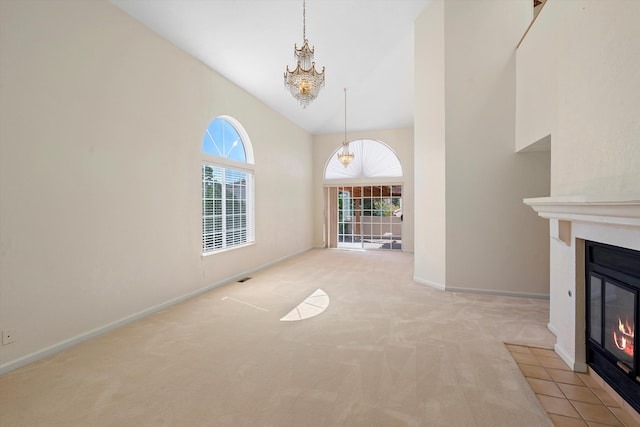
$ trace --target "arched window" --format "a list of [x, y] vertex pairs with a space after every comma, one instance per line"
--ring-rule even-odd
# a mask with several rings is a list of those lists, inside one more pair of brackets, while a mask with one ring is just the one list
[[360, 139], [349, 142], [349, 151], [355, 155], [352, 161], [346, 168], [338, 159], [337, 152], [343, 148], [338, 146], [327, 161], [324, 174], [326, 191], [324, 239], [327, 246], [334, 248], [363, 249], [383, 249], [402, 250], [402, 226], [403, 218], [402, 199], [403, 189], [402, 182], [403, 173], [400, 161], [394, 151], [385, 143], [369, 139]]
[[205, 132], [202, 148], [204, 158], [202, 166], [202, 253], [207, 254], [249, 244], [255, 242], [254, 221], [255, 216], [254, 207], [253, 150], [245, 130], [235, 119], [227, 116], [220, 116], [212, 121]]
[[336, 154], [342, 147], [337, 148], [330, 158], [325, 169], [325, 179], [366, 178], [395, 178], [403, 176], [402, 168], [399, 160], [395, 153], [385, 144], [379, 141], [364, 139], [351, 141], [349, 144], [349, 151], [354, 154], [354, 160], [345, 168], [343, 164], [338, 160]]

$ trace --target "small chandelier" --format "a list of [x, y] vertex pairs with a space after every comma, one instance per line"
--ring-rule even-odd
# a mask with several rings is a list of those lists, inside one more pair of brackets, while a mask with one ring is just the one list
[[346, 93], [347, 89], [344, 87], [345, 99], [345, 124], [344, 139], [342, 143], [342, 152], [338, 153], [337, 156], [339, 160], [346, 169], [352, 161], [354, 157], [354, 153], [349, 153], [349, 143], [347, 139], [347, 114]]
[[314, 47], [310, 47], [306, 35], [306, 1], [303, 0], [303, 46], [298, 49], [296, 44], [294, 44], [294, 59], [298, 62], [296, 67], [292, 72], [287, 65], [284, 75], [284, 85], [299, 102], [304, 109], [316, 98], [320, 90], [324, 86], [325, 80], [325, 67], [322, 68], [322, 72], [318, 73], [315, 68], [314, 55]]

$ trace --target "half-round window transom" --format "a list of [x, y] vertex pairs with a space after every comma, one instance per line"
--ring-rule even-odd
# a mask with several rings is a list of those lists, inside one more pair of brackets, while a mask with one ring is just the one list
[[227, 120], [218, 117], [212, 121], [205, 132], [202, 150], [206, 153], [221, 157], [243, 162], [247, 162], [247, 158], [243, 141], [235, 127]]
[[333, 153], [327, 164], [325, 171], [325, 179], [371, 178], [394, 178], [403, 176], [402, 168], [399, 160], [395, 153], [385, 144], [379, 141], [364, 139], [351, 141], [349, 144], [349, 151], [354, 154], [354, 160], [346, 167], [337, 159], [337, 153], [342, 150], [341, 146]]

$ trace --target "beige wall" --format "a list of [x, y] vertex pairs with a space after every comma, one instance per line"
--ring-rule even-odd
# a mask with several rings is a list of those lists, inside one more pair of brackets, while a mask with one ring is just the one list
[[[17, 2], [0, 2], [0, 299], [0, 329], [15, 328], [17, 342], [0, 347], [0, 367], [13, 366], [153, 308], [306, 249], [312, 246], [312, 137], [192, 57], [174, 47], [111, 4], [95, 1]], [[256, 196], [256, 245], [201, 258], [200, 182], [201, 146], [204, 131], [211, 120], [221, 114], [231, 115], [243, 124], [252, 140], [255, 156]]]
[[[557, 117], [557, 85], [556, 72], [557, 50], [554, 41], [557, 36], [557, 31], [563, 26], [556, 20], [548, 20], [546, 7], [555, 7], [558, 2], [551, 1], [547, 3], [518, 48], [516, 54], [516, 151], [536, 149], [540, 147], [546, 150], [550, 150], [550, 135], [555, 133]], [[546, 144], [540, 144], [544, 140]]]
[[[640, 24], [640, 2], [623, 0], [599, 1], [548, 1], [518, 51], [518, 79], [527, 80], [539, 69], [546, 69], [537, 80], [539, 86], [547, 88], [545, 96], [535, 96], [533, 92], [518, 87], [518, 113], [524, 127], [544, 129], [543, 133], [551, 133], [551, 196], [604, 197], [609, 200], [625, 199], [622, 194], [640, 194]], [[572, 224], [570, 244], [550, 238], [551, 255], [550, 278], [551, 284], [550, 307], [550, 328], [558, 337], [556, 349], [572, 366], [584, 361], [584, 318], [579, 312], [585, 302], [571, 297], [584, 292], [584, 280], [575, 281], [583, 267], [578, 239], [591, 240], [640, 250], [640, 232], [619, 227], [606, 227], [580, 222]], [[544, 109], [554, 111], [547, 121], [534, 122], [528, 111]], [[533, 133], [528, 136], [523, 133], [520, 146], [532, 142], [537, 136]]]
[[415, 280], [444, 290], [446, 281], [446, 184], [445, 173], [446, 169], [445, 100], [445, 51], [444, 0], [433, 0], [415, 22], [415, 52], [414, 143], [415, 185], [417, 189], [415, 199], [415, 249], [414, 276]]
[[552, 145], [552, 195], [595, 194], [625, 193], [640, 190], [640, 2], [624, 0], [611, 2], [583, 1], [568, 2], [562, 5], [565, 27], [563, 37], [559, 39], [560, 51], [558, 62], [558, 133]]
[[[638, 79], [640, 64], [640, 2], [625, 0], [598, 1], [589, 0], [551, 1], [546, 4], [518, 50], [519, 80], [535, 82], [536, 91], [518, 85], [518, 113], [521, 132], [518, 146], [524, 146], [545, 134], [552, 133], [552, 169], [551, 194], [555, 196], [609, 194], [634, 192], [640, 190], [640, 86]], [[541, 111], [539, 120], [533, 111]]]
[[[549, 153], [515, 153], [515, 46], [526, 28], [531, 15], [530, 1], [484, 1], [458, 0], [432, 3], [416, 23], [416, 75], [417, 97], [415, 118], [416, 140], [416, 164], [423, 160], [437, 163], [427, 171], [418, 172], [416, 200], [425, 200], [424, 205], [416, 208], [416, 216], [424, 221], [416, 225], [416, 242], [437, 239], [416, 245], [416, 279], [452, 290], [465, 290], [525, 295], [548, 295], [548, 248], [545, 236], [547, 224], [522, 203], [522, 197], [549, 195]], [[434, 226], [445, 226], [445, 241], [439, 229], [433, 237], [428, 231]], [[441, 271], [443, 250], [446, 268], [444, 278]], [[441, 284], [430, 277], [441, 277], [445, 282]], [[444, 96], [436, 87], [444, 84]], [[422, 83], [422, 79], [438, 79]]]
[[340, 148], [344, 138], [344, 134], [324, 134], [314, 136], [313, 141], [314, 150], [313, 154], [314, 160], [313, 176], [314, 180], [314, 213], [313, 240], [314, 246], [323, 247], [324, 216], [325, 204], [323, 188], [324, 184], [331, 185], [342, 183], [362, 183], [381, 184], [387, 182], [399, 182], [403, 184], [403, 210], [404, 220], [402, 224], [403, 251], [414, 251], [414, 187], [413, 178], [414, 174], [413, 165], [413, 130], [409, 128], [395, 129], [348, 132], [348, 140], [368, 139], [380, 141], [389, 146], [399, 158], [403, 171], [403, 177], [383, 182], [378, 179], [367, 180], [329, 181], [325, 182], [324, 177], [325, 168], [330, 158]]

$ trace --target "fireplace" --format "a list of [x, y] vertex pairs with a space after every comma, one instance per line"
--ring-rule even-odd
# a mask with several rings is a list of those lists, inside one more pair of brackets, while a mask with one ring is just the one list
[[635, 334], [636, 325], [640, 324], [639, 310], [640, 300], [640, 252], [596, 242], [585, 241], [586, 317], [586, 362], [596, 372], [636, 410], [640, 412], [640, 335]]
[[[626, 337], [624, 343], [620, 338], [617, 344], [632, 353], [634, 357], [615, 359], [615, 353], [604, 347], [605, 318], [600, 310], [600, 323], [596, 318], [593, 322], [596, 328], [593, 334], [601, 340], [591, 339], [591, 320], [586, 310], [591, 310], [591, 297], [587, 292], [591, 274], [589, 268], [593, 268], [595, 277], [600, 277], [600, 300], [594, 294], [594, 303], [604, 305], [603, 297], [606, 292], [606, 281], [631, 293], [634, 309], [638, 309], [637, 285], [640, 274], [637, 270], [639, 260], [631, 261], [631, 270], [623, 267], [620, 278], [610, 272], [617, 269], [615, 263], [612, 269], [595, 254], [595, 262], [587, 262], [589, 257], [585, 242], [596, 242], [633, 250], [637, 255], [640, 250], [640, 187], [634, 193], [595, 195], [573, 195], [533, 198], [523, 200], [541, 216], [549, 220], [550, 276], [549, 296], [550, 304], [548, 329], [557, 337], [554, 349], [573, 371], [580, 372], [597, 371], [600, 377], [609, 376], [607, 381], [625, 384], [632, 391], [628, 392], [605, 384], [604, 388], [618, 394], [615, 398], [624, 410], [640, 420], [639, 399], [637, 394], [640, 350], [635, 331], [633, 340]], [[624, 252], [623, 258], [634, 252], [614, 250], [614, 255]], [[633, 360], [631, 369], [627, 373], [629, 359]], [[638, 318], [628, 319], [635, 321], [634, 327], [638, 325]], [[633, 352], [627, 344], [633, 341]], [[601, 329], [601, 334], [597, 333], [597, 324]], [[610, 350], [616, 346], [609, 343]], [[626, 395], [626, 401], [619, 395]]]

